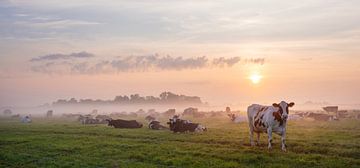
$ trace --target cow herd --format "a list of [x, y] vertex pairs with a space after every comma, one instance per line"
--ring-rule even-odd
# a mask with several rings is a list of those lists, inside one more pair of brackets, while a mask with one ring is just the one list
[[[202, 132], [207, 130], [206, 127], [198, 123], [194, 123], [189, 120], [186, 120], [180, 119], [180, 117], [176, 115], [172, 117], [174, 118], [170, 118], [168, 123], [169, 127], [162, 125], [160, 121], [154, 120], [150, 121], [148, 125], [149, 130], [150, 129], [157, 130], [169, 130], [175, 132], [173, 133], [198, 132]], [[110, 126], [116, 128], [142, 128], [143, 124], [135, 120], [114, 119], [107, 119], [108, 126]]]
[[[207, 127], [199, 123], [195, 123], [189, 120], [182, 119], [182, 117], [187, 118], [195, 118], [228, 116], [233, 123], [239, 123], [248, 122], [250, 141], [251, 146], [253, 146], [260, 143], [260, 133], [267, 133], [268, 150], [272, 148], [273, 133], [277, 134], [281, 136], [281, 149], [286, 152], [286, 133], [287, 121], [301, 119], [307, 117], [325, 121], [334, 120], [333, 116], [325, 114], [296, 112], [293, 114], [289, 114], [289, 109], [296, 104], [292, 102], [288, 103], [282, 100], [280, 103], [274, 103], [269, 106], [254, 104], [247, 107], [247, 118], [243, 115], [238, 115], [232, 112], [229, 107], [226, 107], [226, 111], [210, 112], [199, 112], [197, 108], [186, 108], [183, 113], [177, 116], [175, 109], [170, 109], [163, 113], [159, 113], [152, 109], [147, 112], [141, 109], [136, 112], [129, 113], [123, 112], [112, 113], [108, 115], [98, 115], [97, 110], [93, 110], [92, 113], [86, 115], [78, 114], [63, 114], [62, 117], [67, 119], [74, 118], [82, 124], [106, 124], [111, 127], [118, 128], [130, 128], [134, 129], [143, 127], [143, 123], [136, 120], [127, 120], [123, 118], [132, 118], [141, 116], [145, 116], [143, 119], [148, 122], [147, 127], [153, 130], [168, 130], [174, 133], [195, 133], [207, 131]], [[21, 122], [26, 123], [32, 122], [30, 114], [21, 118]], [[165, 125], [156, 119], [160, 117], [167, 118], [168, 122]], [[49, 118], [53, 116], [53, 110], [48, 110], [45, 117]], [[12, 116], [12, 112], [9, 110], [4, 110], [4, 115]], [[256, 142], [254, 139], [254, 134], [256, 134]], [[20, 117], [18, 113], [15, 117]]]
[[[282, 101], [279, 103], [273, 103], [272, 106], [267, 106], [256, 104], [250, 105], [247, 110], [247, 119], [249, 127], [250, 139], [250, 143], [253, 147], [255, 144], [254, 137], [254, 133], [258, 134], [257, 135], [257, 144], [261, 143], [260, 142], [260, 133], [266, 132], [268, 136], [268, 148], [271, 149], [272, 147], [272, 133], [275, 133], [281, 136], [281, 149], [286, 152], [286, 146], [285, 142], [286, 136], [286, 131], [287, 121], [289, 117], [289, 108], [295, 106], [293, 102], [289, 103]], [[207, 131], [206, 127], [199, 123], [194, 123], [188, 120], [181, 119], [179, 115], [174, 115], [166, 124], [170, 127], [163, 126], [160, 122], [156, 120], [156, 116], [154, 116], [154, 111], [149, 115], [144, 118], [149, 122], [148, 127], [149, 129], [158, 130], [169, 130], [175, 133], [198, 132], [202, 132]], [[113, 119], [105, 115], [101, 116], [96, 116], [95, 121], [101, 122], [106, 121], [109, 126], [116, 128], [142, 128], [143, 124], [135, 120]], [[196, 108], [189, 108], [184, 110], [183, 116], [189, 115], [193, 115], [193, 117], [198, 117], [204, 114], [198, 112]], [[237, 116], [234, 114], [229, 113], [228, 115], [233, 122], [239, 122], [246, 121], [245, 117]], [[86, 122], [89, 118], [85, 116], [81, 116]], [[168, 113], [174, 114], [175, 111], [171, 110], [168, 110]], [[230, 108], [226, 108], [226, 111], [230, 111]]]

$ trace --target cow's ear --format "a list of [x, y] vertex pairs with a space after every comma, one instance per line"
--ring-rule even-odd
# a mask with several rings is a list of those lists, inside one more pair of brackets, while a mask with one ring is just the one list
[[295, 104], [296, 103], [292, 102], [288, 104], [288, 107], [291, 107], [295, 105]]
[[275, 103], [273, 103], [274, 108], [275, 107], [279, 107], [279, 104]]

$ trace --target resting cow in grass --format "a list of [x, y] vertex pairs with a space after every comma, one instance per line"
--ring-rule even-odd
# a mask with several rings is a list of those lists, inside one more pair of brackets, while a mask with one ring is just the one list
[[29, 114], [28, 116], [24, 116], [21, 120], [22, 123], [31, 123], [32, 121], [31, 117]]
[[119, 119], [115, 120], [107, 120], [108, 122], [108, 126], [112, 126], [116, 128], [141, 128], [143, 125], [135, 120], [126, 120]]
[[202, 125], [197, 123], [193, 123], [187, 120], [183, 120], [178, 118], [178, 116], [175, 116], [171, 119], [168, 120], [170, 121], [166, 124], [169, 124], [170, 130], [174, 132], [174, 133], [181, 132], [179, 133], [190, 132], [200, 132], [207, 131], [207, 128], [203, 126]]
[[161, 125], [159, 121], [151, 121], [148, 126], [149, 126], [150, 129], [157, 130], [164, 129], [168, 129], [168, 128], [162, 125]]
[[235, 123], [241, 123], [246, 121], [246, 119], [247, 121], [246, 116], [239, 116], [241, 115], [237, 116], [236, 114], [231, 114], [233, 113], [227, 115], [229, 116], [231, 121]]
[[257, 143], [259, 143], [260, 135], [261, 132], [266, 132], [268, 135], [268, 148], [271, 149], [272, 147], [272, 132], [281, 135], [282, 149], [284, 151], [286, 151], [285, 137], [286, 135], [286, 125], [289, 112], [288, 108], [294, 106], [294, 102], [288, 103], [282, 100], [279, 104], [275, 103], [271, 106], [266, 106], [255, 104], [249, 106], [247, 111], [248, 115], [249, 124], [250, 132], [250, 142], [253, 147], [255, 144], [253, 138], [254, 131], [257, 133]]

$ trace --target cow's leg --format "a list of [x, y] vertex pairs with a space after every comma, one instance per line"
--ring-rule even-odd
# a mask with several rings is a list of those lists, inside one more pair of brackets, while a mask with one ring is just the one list
[[286, 138], [286, 131], [284, 130], [281, 135], [282, 149], [284, 151], [286, 151], [285, 136]]
[[249, 126], [250, 130], [250, 133], [249, 131], [250, 135], [250, 142], [251, 146], [255, 146], [254, 140], [253, 139], [254, 133], [254, 129], [250, 124], [250, 128]]
[[260, 145], [260, 132], [257, 132], [257, 145]]
[[267, 127], [268, 139], [268, 149], [271, 149], [272, 147], [272, 129], [270, 126], [268, 129]]

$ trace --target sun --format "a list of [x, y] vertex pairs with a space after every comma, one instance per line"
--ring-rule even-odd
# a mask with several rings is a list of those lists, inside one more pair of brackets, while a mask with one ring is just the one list
[[250, 79], [253, 84], [257, 84], [261, 81], [262, 77], [261, 75], [257, 74], [252, 74], [250, 77]]

